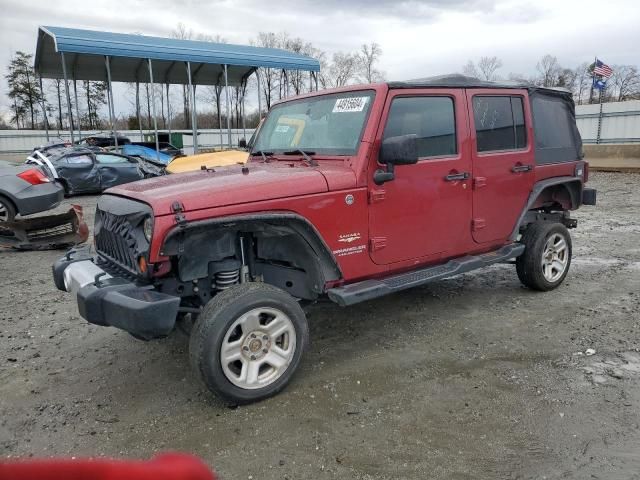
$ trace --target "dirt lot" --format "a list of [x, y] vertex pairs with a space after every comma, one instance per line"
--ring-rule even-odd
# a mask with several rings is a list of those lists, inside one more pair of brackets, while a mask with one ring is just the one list
[[[275, 398], [252, 406], [228, 409], [202, 388], [188, 366], [187, 338], [178, 333], [167, 340], [143, 343], [120, 331], [87, 325], [78, 315], [73, 299], [53, 287], [49, 266], [61, 252], [0, 252], [0, 454], [5, 457], [55, 455], [147, 458], [163, 450], [182, 450], [200, 455], [226, 479], [356, 478], [361, 479], [432, 478], [478, 479], [513, 478], [640, 478], [640, 174], [592, 174], [592, 185], [599, 189], [599, 205], [578, 211], [579, 227], [574, 233], [573, 267], [565, 284], [553, 293], [535, 293], [520, 286], [513, 266], [503, 265], [347, 309], [324, 303], [309, 310], [312, 344], [291, 387]], [[95, 197], [83, 197], [77, 200], [92, 210]]]

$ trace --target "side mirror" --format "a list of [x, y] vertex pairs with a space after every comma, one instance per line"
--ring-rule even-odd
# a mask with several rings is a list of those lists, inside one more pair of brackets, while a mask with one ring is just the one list
[[238, 147], [242, 149], [246, 149], [247, 147], [247, 142], [245, 138], [241, 138], [238, 143]]
[[417, 135], [413, 134], [386, 138], [382, 143], [379, 155], [379, 163], [386, 165], [386, 171], [379, 169], [374, 172], [374, 182], [379, 185], [394, 179], [394, 165], [405, 165], [414, 164], [418, 162], [417, 139]]
[[418, 159], [417, 144], [417, 134], [409, 134], [400, 136], [392, 137], [383, 140], [380, 151], [379, 162], [383, 164], [404, 165], [417, 163]]

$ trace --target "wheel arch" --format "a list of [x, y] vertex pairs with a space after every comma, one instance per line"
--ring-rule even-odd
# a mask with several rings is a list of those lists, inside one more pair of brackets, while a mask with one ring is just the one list
[[[314, 225], [303, 216], [290, 212], [260, 212], [191, 222], [181, 227], [176, 227], [167, 234], [161, 246], [161, 255], [175, 257], [184, 256], [186, 251], [197, 251], [198, 247], [210, 241], [214, 232], [217, 237], [223, 233], [250, 234], [256, 235], [269, 248], [262, 248], [266, 255], [276, 255], [275, 261], [280, 261], [289, 258], [310, 277], [302, 291], [298, 290], [298, 294], [303, 293], [302, 298], [312, 299], [323, 293], [325, 284], [342, 278], [342, 272], [330, 249]], [[278, 277], [277, 265], [270, 267], [270, 276], [274, 281], [264, 281], [286, 290], [287, 281]]]
[[557, 206], [556, 210], [566, 211], [578, 209], [581, 204], [583, 184], [582, 178], [577, 176], [565, 176], [541, 180], [534, 185], [526, 203], [512, 231], [510, 238], [515, 241], [521, 228], [526, 222], [527, 215], [530, 211], [539, 209], [549, 206]]
[[6, 203], [11, 207], [12, 207], [15, 213], [18, 214], [20, 213], [15, 200], [10, 196], [9, 195], [4, 193], [5, 192], [0, 192], [0, 200], [1, 200]]

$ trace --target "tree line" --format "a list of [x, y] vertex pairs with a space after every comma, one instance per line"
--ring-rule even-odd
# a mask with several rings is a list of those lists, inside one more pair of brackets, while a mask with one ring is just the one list
[[[33, 68], [33, 54], [18, 51], [12, 57], [5, 76], [11, 108], [10, 125], [0, 124], [0, 128], [37, 129], [49, 128], [63, 130], [71, 126], [85, 130], [104, 129], [109, 127], [108, 113], [103, 110], [107, 100], [107, 82], [70, 81], [71, 115], [68, 115], [64, 79], [47, 80], [39, 79]], [[320, 89], [339, 87], [356, 83], [370, 83], [385, 80], [385, 73], [379, 69], [383, 49], [375, 42], [362, 45], [358, 50], [329, 54], [298, 37], [293, 37], [286, 33], [260, 32], [249, 43], [254, 46], [283, 49], [315, 58], [320, 64], [317, 80]], [[490, 81], [511, 81], [523, 84], [565, 88], [572, 91], [577, 104], [598, 101], [598, 93], [592, 90], [592, 64], [585, 62], [573, 67], [561, 65], [556, 56], [545, 55], [536, 62], [535, 74], [529, 76], [511, 72], [504, 75], [502, 60], [495, 56], [484, 56], [467, 62], [462, 68], [464, 74]], [[163, 85], [137, 82], [128, 84], [125, 92], [130, 106], [128, 111], [116, 113], [116, 129], [153, 129], [152, 97], [156, 98], [158, 128], [187, 129], [192, 127], [192, 98], [187, 85], [173, 86], [169, 103]], [[285, 76], [280, 70], [258, 68], [260, 92], [255, 76], [251, 77], [246, 85], [230, 87], [230, 123], [233, 128], [255, 127], [260, 119], [257, 110], [243, 111], [243, 98], [260, 96], [264, 112], [277, 101], [287, 96], [302, 94], [314, 88], [308, 72], [288, 71]], [[227, 124], [224, 90], [223, 86], [196, 86], [198, 128], [224, 128]], [[613, 75], [607, 82], [602, 101], [622, 101], [640, 98], [640, 74], [637, 67], [632, 65], [612, 65]], [[172, 33], [173, 38], [226, 43], [225, 37], [195, 33], [181, 23]]]
[[623, 101], [640, 99], [640, 73], [637, 66], [629, 65], [611, 65], [613, 72], [612, 76], [606, 81], [606, 87], [602, 92], [602, 99], [599, 91], [592, 88], [592, 83], [594, 63], [584, 62], [572, 67], [561, 65], [556, 56], [546, 54], [537, 61], [534, 74], [529, 76], [511, 72], [504, 76], [500, 70], [503, 66], [502, 60], [495, 56], [482, 56], [475, 62], [471, 59], [463, 67], [464, 74], [488, 81], [509, 81], [527, 85], [546, 87], [558, 87], [572, 91], [576, 104], [582, 104], [602, 102]]

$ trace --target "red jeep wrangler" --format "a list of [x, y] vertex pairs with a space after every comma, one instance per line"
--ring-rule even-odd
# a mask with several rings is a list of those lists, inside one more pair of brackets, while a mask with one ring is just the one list
[[567, 229], [577, 226], [568, 213], [583, 204], [595, 205], [595, 190], [584, 188], [588, 173], [576, 127], [571, 94], [565, 91], [493, 84], [458, 76], [419, 81], [356, 86], [313, 93], [283, 101], [271, 109], [253, 145], [248, 164], [161, 177], [112, 188], [98, 200], [95, 224], [95, 254], [72, 250], [52, 267], [57, 288], [76, 294], [80, 313], [90, 323], [117, 327], [145, 340], [169, 335], [179, 321], [191, 324], [190, 353], [193, 366], [210, 390], [236, 405], [273, 396], [290, 381], [309, 339], [303, 305], [325, 295], [342, 307], [515, 258], [518, 279], [532, 289], [547, 291], [559, 286], [567, 274], [571, 260], [571, 239]]

